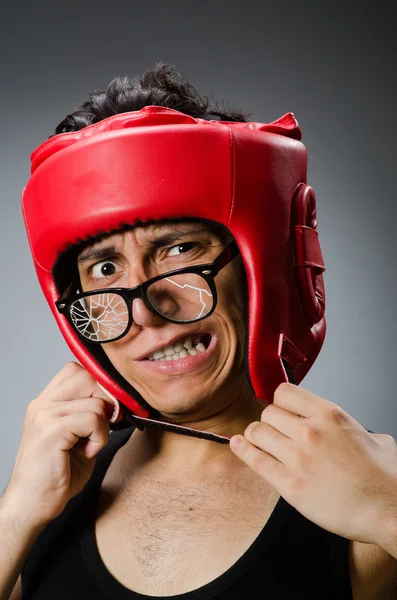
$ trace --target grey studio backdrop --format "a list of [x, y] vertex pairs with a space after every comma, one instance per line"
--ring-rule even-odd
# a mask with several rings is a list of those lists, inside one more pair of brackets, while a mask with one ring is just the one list
[[1, 447], [0, 491], [7, 486], [19, 446], [26, 406], [67, 362], [74, 359], [59, 332], [36, 279], [21, 214], [20, 195], [29, 175], [29, 154], [93, 89], [103, 89], [114, 75], [138, 75], [161, 59], [172, 63], [201, 91], [236, 108], [252, 111], [253, 120], [269, 122], [292, 110], [303, 129], [303, 140], [309, 152], [309, 181], [317, 195], [320, 238], [327, 270], [325, 274], [328, 330], [322, 353], [301, 386], [340, 405], [369, 430], [397, 437], [396, 352], [396, 231], [395, 173], [396, 157], [396, 44], [393, 30], [392, 3], [306, 2], [159, 2], [36, 2], [4, 3], [0, 27], [1, 235], [1, 349], [0, 441]]

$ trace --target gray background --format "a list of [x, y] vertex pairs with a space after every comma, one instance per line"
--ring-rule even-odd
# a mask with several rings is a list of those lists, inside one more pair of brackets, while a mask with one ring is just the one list
[[396, 50], [391, 1], [372, 4], [349, 2], [186, 2], [37, 2], [4, 3], [0, 27], [1, 235], [1, 374], [0, 491], [8, 484], [21, 437], [26, 406], [73, 356], [67, 348], [39, 288], [29, 250], [20, 208], [20, 195], [29, 175], [29, 153], [94, 89], [103, 89], [113, 76], [138, 75], [161, 59], [175, 64], [186, 78], [214, 100], [224, 99], [233, 107], [253, 111], [252, 120], [269, 122], [292, 110], [303, 129], [303, 140], [309, 151], [309, 181], [317, 194], [320, 239], [327, 268], [326, 277], [328, 333], [322, 353], [301, 386], [340, 405], [366, 427], [378, 433], [388, 433], [397, 439], [397, 402], [394, 379], [396, 327], [395, 220]]

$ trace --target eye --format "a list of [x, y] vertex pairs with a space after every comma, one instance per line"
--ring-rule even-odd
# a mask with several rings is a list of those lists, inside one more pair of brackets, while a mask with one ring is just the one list
[[179, 244], [169, 249], [168, 254], [168, 256], [178, 256], [189, 253], [197, 244], [193, 242], [184, 242], [186, 243]]
[[118, 271], [116, 270], [118, 266], [117, 264], [109, 260], [105, 260], [95, 264], [89, 269], [94, 279], [99, 279], [107, 277], [114, 275]]

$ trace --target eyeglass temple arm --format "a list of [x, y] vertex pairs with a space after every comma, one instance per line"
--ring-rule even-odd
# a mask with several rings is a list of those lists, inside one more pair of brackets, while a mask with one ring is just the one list
[[240, 253], [236, 242], [233, 239], [224, 249], [221, 253], [215, 260], [213, 264], [217, 269], [219, 271], [235, 258]]

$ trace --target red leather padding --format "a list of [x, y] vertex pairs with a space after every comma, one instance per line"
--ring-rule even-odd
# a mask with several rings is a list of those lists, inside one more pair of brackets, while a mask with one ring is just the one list
[[323, 275], [325, 268], [317, 231], [316, 200], [313, 188], [302, 183], [296, 190], [292, 203], [292, 237], [294, 253], [295, 271], [295, 278], [300, 304], [308, 326], [312, 327], [324, 318], [325, 310], [325, 295]]

